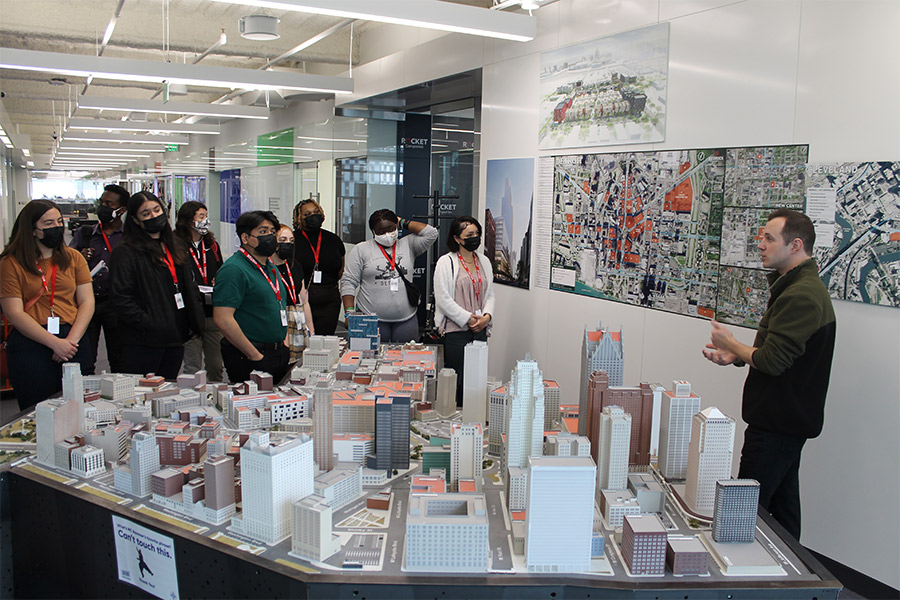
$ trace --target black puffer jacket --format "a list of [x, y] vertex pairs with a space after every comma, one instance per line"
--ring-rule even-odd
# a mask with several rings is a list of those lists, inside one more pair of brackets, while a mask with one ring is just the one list
[[175, 303], [175, 286], [167, 266], [146, 253], [126, 244], [122, 244], [115, 249], [111, 258], [110, 299], [118, 315], [123, 343], [152, 347], [169, 347], [182, 345], [191, 337], [202, 333], [205, 323], [205, 318], [200, 294], [188, 263], [175, 266], [181, 292], [184, 302], [184, 309], [178, 310]]

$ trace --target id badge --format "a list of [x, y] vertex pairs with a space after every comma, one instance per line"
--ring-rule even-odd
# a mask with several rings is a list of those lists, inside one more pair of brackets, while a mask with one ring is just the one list
[[176, 307], [179, 310], [184, 309], [185, 306], [182, 294], [179, 292], [174, 294], [174, 296]]
[[288, 326], [288, 322], [287, 311], [283, 309], [280, 311], [281, 319], [281, 325], [284, 326]]
[[483, 315], [483, 313], [481, 309], [476, 309], [474, 313], [475, 315], [479, 317]]
[[390, 291], [393, 292], [398, 292], [399, 290], [399, 278], [395, 277], [390, 280]]
[[320, 284], [322, 281], [322, 272], [319, 270], [315, 270], [313, 274], [313, 283]]
[[50, 334], [56, 335], [60, 333], [60, 318], [57, 316], [50, 316], [47, 320], [47, 329]]

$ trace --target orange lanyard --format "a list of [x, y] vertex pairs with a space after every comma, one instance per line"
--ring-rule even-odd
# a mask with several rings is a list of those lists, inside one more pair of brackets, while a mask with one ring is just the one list
[[239, 248], [239, 251], [253, 264], [254, 264], [263, 275], [271, 288], [275, 294], [276, 298], [280, 303], [281, 297], [280, 287], [277, 282], [273, 283], [271, 279], [258, 261], [253, 258], [244, 248]]
[[476, 298], [476, 301], [480, 304], [480, 293], [482, 286], [482, 278], [478, 259], [477, 255], [473, 254], [475, 267], [476, 272], [478, 276], [478, 281], [476, 286], [475, 279], [462, 257], [460, 252], [458, 256], [460, 262], [464, 268], [472, 283]]
[[50, 314], [54, 316], [54, 310], [53, 310], [55, 295], [55, 290], [57, 278], [57, 265], [54, 263], [52, 267], [51, 276], [51, 281], [52, 281], [50, 289], [49, 289], [43, 272], [39, 264], [36, 266], [40, 274], [44, 291], [50, 294]]

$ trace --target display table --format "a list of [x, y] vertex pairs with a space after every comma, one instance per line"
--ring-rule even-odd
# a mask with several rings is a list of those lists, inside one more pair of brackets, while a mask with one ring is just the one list
[[[625, 582], [569, 574], [547, 575], [474, 574], [389, 576], [366, 571], [310, 572], [263, 558], [148, 516], [23, 467], [15, 467], [1, 474], [4, 530], [12, 535], [3, 542], [12, 548], [13, 582], [5, 589], [13, 597], [151, 598], [141, 590], [119, 581], [112, 518], [116, 514], [174, 539], [180, 598], [270, 598], [279, 597], [329, 599], [470, 598], [724, 598], [834, 599], [842, 587], [807, 551], [791, 540], [787, 545], [814, 576], [805, 581], [758, 578], [750, 580], [698, 582], [697, 577], [674, 582], [640, 578]], [[783, 533], [768, 515], [760, 515], [777, 533]]]

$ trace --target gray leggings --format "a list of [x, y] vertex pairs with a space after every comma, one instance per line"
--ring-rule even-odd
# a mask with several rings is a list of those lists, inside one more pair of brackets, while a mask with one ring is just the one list
[[419, 328], [417, 315], [414, 315], [405, 321], [395, 322], [387, 322], [379, 320], [378, 324], [381, 341], [381, 343], [404, 343], [419, 339]]

